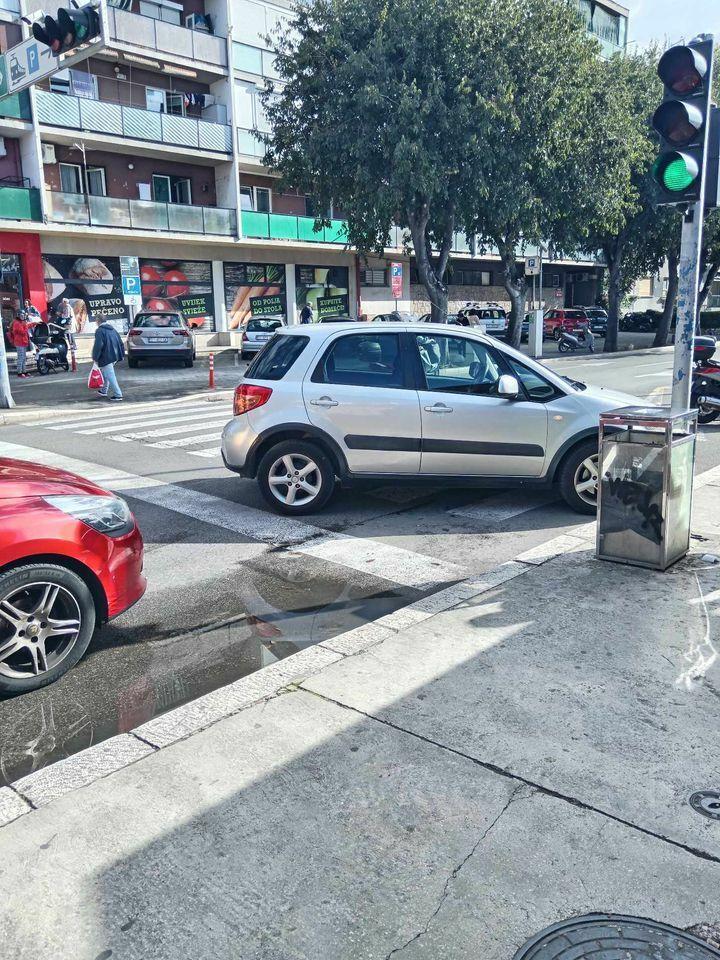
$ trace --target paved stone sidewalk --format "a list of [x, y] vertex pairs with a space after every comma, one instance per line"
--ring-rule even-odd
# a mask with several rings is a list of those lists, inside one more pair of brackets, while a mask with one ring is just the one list
[[404, 630], [367, 632], [368, 647], [344, 656], [189, 738], [175, 742], [82, 789], [68, 793], [0, 829], [3, 870], [0, 934], [8, 957], [31, 960], [180, 960], [391, 960], [511, 960], [522, 944], [550, 924], [591, 912], [648, 917], [681, 929], [720, 921], [720, 822], [700, 816], [687, 803], [693, 790], [720, 789], [717, 640], [720, 605], [720, 566], [703, 561], [702, 554], [720, 552], [720, 475], [697, 492], [692, 556], [664, 574], [595, 561], [590, 539], [575, 538], [561, 554], [528, 565], [525, 572]]

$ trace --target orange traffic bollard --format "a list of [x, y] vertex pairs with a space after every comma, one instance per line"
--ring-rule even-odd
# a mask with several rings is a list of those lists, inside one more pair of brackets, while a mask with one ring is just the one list
[[211, 390], [215, 388], [214, 356], [214, 353], [209, 353], [209, 381], [208, 386]]
[[71, 372], [77, 372], [77, 367], [76, 352], [75, 347], [71, 347]]

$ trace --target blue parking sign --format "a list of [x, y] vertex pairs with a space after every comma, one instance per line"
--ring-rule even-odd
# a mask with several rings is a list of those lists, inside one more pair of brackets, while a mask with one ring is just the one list
[[40, 67], [39, 54], [37, 45], [34, 44], [27, 47], [26, 54], [27, 62], [27, 66], [29, 74], [32, 74], [38, 71]]
[[122, 276], [122, 291], [125, 296], [136, 295], [141, 293], [140, 277], [138, 275]]

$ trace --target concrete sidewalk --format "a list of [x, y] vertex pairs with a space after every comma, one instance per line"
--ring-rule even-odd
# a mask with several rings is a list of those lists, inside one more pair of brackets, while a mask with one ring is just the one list
[[[0, 929], [5, 955], [30, 960], [141, 960], [390, 960], [511, 960], [522, 943], [548, 925], [579, 914], [610, 912], [651, 918], [682, 928], [720, 921], [720, 822], [702, 817], [687, 804], [693, 791], [720, 788], [717, 638], [720, 608], [720, 566], [704, 562], [701, 555], [720, 551], [720, 471], [715, 470], [696, 493], [692, 555], [665, 574], [595, 561], [591, 527], [520, 557], [485, 583], [461, 584], [386, 619], [320, 645], [234, 685], [234, 707], [220, 690], [114, 740], [125, 753], [117, 771], [79, 788], [77, 757], [54, 766], [1, 793], [0, 810], [10, 822], [0, 830], [3, 882]], [[113, 767], [98, 753], [95, 776]]]

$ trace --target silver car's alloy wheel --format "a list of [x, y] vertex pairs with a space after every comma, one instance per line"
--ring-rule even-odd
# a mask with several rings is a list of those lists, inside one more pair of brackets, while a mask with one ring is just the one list
[[268, 476], [268, 483], [274, 497], [283, 504], [302, 506], [307, 505], [319, 495], [322, 485], [322, 476], [318, 465], [309, 457], [299, 454], [287, 454], [272, 463]]
[[69, 590], [57, 583], [43, 581], [16, 588], [0, 598], [0, 675], [17, 679], [39, 676], [55, 668], [76, 645], [82, 626], [82, 616], [77, 600]]
[[575, 490], [580, 499], [589, 504], [596, 506], [597, 502], [598, 476], [598, 455], [589, 456], [579, 464], [575, 472], [574, 479], [574, 484]]

